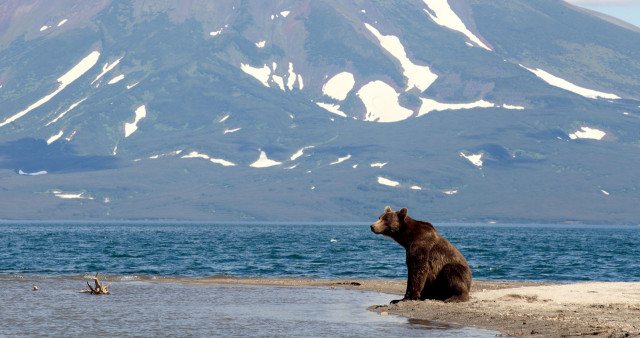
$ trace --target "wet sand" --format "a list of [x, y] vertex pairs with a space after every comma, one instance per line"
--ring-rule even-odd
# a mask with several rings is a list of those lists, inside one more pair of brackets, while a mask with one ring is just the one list
[[[554, 284], [518, 282], [474, 281], [470, 302], [449, 304], [438, 301], [407, 301], [392, 305], [385, 304], [370, 306], [370, 310], [384, 314], [396, 314], [412, 319], [433, 321], [498, 330], [506, 335], [517, 336], [592, 336], [617, 337], [640, 336], [640, 283], [593, 282], [566, 284]], [[322, 280], [287, 278], [239, 278], [213, 277], [192, 279], [169, 279], [165, 281], [192, 284], [215, 285], [253, 285], [299, 287], [322, 287], [374, 291], [403, 296], [405, 289], [405, 281], [397, 280]]]

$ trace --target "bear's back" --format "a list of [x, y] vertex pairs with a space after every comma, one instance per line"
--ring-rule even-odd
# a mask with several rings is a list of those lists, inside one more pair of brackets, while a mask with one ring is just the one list
[[468, 266], [466, 260], [460, 251], [451, 243], [447, 239], [440, 235], [433, 225], [431, 223], [417, 220], [407, 217], [405, 220], [405, 224], [407, 232], [411, 238], [410, 241], [414, 246], [421, 246], [433, 252], [429, 252], [428, 256], [441, 256], [446, 257], [446, 261], [462, 263]]

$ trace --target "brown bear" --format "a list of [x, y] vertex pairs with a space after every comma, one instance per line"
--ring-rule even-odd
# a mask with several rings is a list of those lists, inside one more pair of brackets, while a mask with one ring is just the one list
[[384, 213], [380, 216], [378, 221], [371, 225], [371, 229], [374, 233], [383, 235], [392, 238], [406, 249], [406, 262], [408, 270], [407, 288], [403, 299], [391, 301], [392, 305], [401, 301], [425, 299], [441, 300], [445, 302], [461, 302], [468, 301], [472, 280], [471, 271], [465, 258], [450, 242], [440, 235], [431, 223], [415, 220], [407, 216], [407, 209], [403, 208], [397, 213], [387, 206]]

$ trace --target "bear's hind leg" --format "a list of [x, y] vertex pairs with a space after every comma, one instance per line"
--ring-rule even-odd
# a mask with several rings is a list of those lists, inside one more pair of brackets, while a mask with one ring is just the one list
[[469, 295], [471, 284], [471, 277], [468, 268], [460, 264], [451, 263], [444, 266], [437, 278], [441, 287], [443, 299], [445, 303], [456, 302], [465, 302], [469, 300]]

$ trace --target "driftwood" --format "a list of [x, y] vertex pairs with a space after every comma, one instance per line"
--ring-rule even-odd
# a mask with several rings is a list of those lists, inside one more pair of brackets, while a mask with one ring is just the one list
[[88, 290], [83, 290], [79, 291], [82, 293], [99, 294], [110, 294], [110, 293], [107, 289], [111, 284], [111, 283], [105, 286], [100, 282], [99, 282], [98, 278], [99, 272], [97, 272], [95, 278], [94, 276], [93, 280], [96, 286], [92, 287], [88, 280], [87, 284], [89, 288]]

